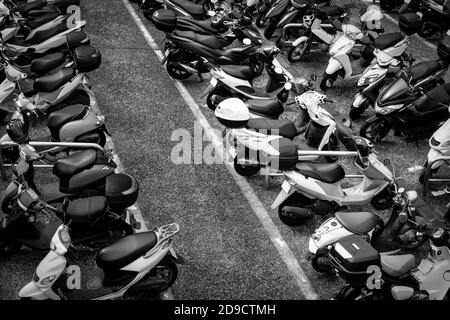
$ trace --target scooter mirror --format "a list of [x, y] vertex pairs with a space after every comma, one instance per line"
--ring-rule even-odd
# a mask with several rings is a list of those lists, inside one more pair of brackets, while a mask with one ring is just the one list
[[405, 224], [408, 220], [408, 215], [404, 212], [400, 212], [399, 216], [398, 217], [398, 221], [403, 224], [404, 222]]
[[248, 38], [244, 38], [242, 42], [244, 43], [242, 44], [249, 45], [251, 44], [251, 40]]
[[277, 67], [274, 68], [275, 73], [280, 74], [282, 74], [283, 70], [281, 69], [283, 68]]

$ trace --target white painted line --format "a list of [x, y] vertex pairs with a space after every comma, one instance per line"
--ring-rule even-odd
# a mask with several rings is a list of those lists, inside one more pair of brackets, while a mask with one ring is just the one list
[[[266, 231], [275, 247], [279, 253], [306, 299], [319, 299], [312, 286], [292, 251], [284, 240], [278, 229], [254, 191], [245, 178], [237, 174], [230, 163], [225, 162], [229, 172], [234, 179], [241, 190]], [[176, 87], [194, 115], [201, 125], [211, 141], [215, 145], [217, 153], [221, 156], [224, 154], [222, 140], [212, 128], [199, 107], [183, 84], [179, 80], [172, 79]], [[159, 60], [163, 61], [157, 52], [161, 52], [157, 46], [153, 38], [133, 8], [127, 0], [121, 0], [135, 21], [149, 45], [155, 52]]]

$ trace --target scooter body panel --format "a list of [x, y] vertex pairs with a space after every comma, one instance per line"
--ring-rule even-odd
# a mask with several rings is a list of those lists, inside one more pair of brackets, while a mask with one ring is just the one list
[[314, 234], [309, 239], [308, 249], [311, 254], [316, 254], [318, 250], [336, 242], [337, 241], [345, 237], [353, 234], [353, 233], [340, 224], [336, 218], [333, 217], [326, 220], [319, 228], [315, 230]]
[[28, 35], [25, 40], [26, 41], [28, 41], [34, 37], [38, 32], [50, 30], [51, 29], [62, 23], [66, 23], [63, 21], [66, 20], [70, 15], [64, 15], [59, 16], [53, 20], [46, 23], [32, 30]]
[[[336, 74], [339, 70], [343, 68], [343, 65], [340, 60], [336, 57], [331, 57], [329, 60], [329, 62], [325, 71], [328, 75], [332, 75]], [[351, 75], [351, 71], [350, 69], [350, 73]], [[351, 66], [350, 67], [351, 69]]]
[[292, 43], [292, 46], [296, 47], [297, 46], [304, 42], [308, 41], [309, 37], [306, 36], [302, 36], [298, 38]]
[[[61, 190], [61, 192], [69, 191], [68, 193], [76, 192], [76, 190], [80, 190], [92, 183], [99, 181], [113, 173], [115, 168], [112, 166], [106, 165], [95, 165], [90, 168], [83, 171], [70, 177], [67, 184], [69, 190]], [[61, 182], [60, 185], [61, 188]]]
[[85, 117], [82, 119], [68, 122], [62, 126], [59, 132], [60, 141], [65, 142], [72, 142], [78, 137], [88, 132], [90, 132], [103, 126], [106, 123], [100, 117], [91, 110], [89, 110]]

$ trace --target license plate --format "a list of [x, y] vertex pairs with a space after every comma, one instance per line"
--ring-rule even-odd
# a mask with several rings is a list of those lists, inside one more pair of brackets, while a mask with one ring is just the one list
[[283, 190], [287, 193], [289, 193], [291, 186], [291, 184], [287, 181], [285, 180], [282, 184], [282, 190]]
[[214, 78], [211, 78], [210, 82], [213, 87], [215, 87], [217, 85], [218, 81], [217, 79], [213, 77]]

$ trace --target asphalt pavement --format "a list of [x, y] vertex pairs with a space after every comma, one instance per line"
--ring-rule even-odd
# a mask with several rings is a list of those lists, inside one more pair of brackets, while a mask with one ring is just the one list
[[[82, 1], [82, 18], [87, 21], [86, 31], [91, 38], [91, 45], [99, 48], [103, 58], [101, 67], [89, 75], [100, 108], [104, 114], [119, 155], [128, 173], [136, 177], [140, 184], [140, 196], [138, 202], [148, 228], [177, 221], [182, 229], [174, 240], [175, 249], [185, 259], [185, 264], [179, 266], [179, 276], [173, 287], [174, 299], [304, 299], [303, 295], [259, 219], [224, 165], [216, 164], [174, 164], [171, 160], [172, 149], [180, 142], [171, 138], [175, 130], [185, 129], [189, 136], [194, 137], [195, 118], [145, 39], [121, 0], [99, 0], [95, 1]], [[247, 179], [267, 212], [321, 299], [328, 299], [338, 290], [341, 283], [337, 278], [316, 274], [305, 259], [308, 237], [323, 218], [313, 219], [303, 226], [292, 228], [281, 223], [276, 212], [270, 209], [270, 205], [280, 190], [281, 178], [273, 178], [269, 189], [265, 189], [261, 175]], [[399, 175], [404, 176], [407, 187], [420, 190], [417, 184], [418, 171], [408, 169], [423, 163], [428, 149], [426, 141], [406, 142], [396, 137], [391, 136], [375, 147], [382, 157], [391, 159]], [[34, 269], [45, 254], [23, 250], [18, 254], [0, 262], [0, 299], [15, 299], [19, 289], [31, 279]], [[296, 76], [309, 77], [313, 72], [321, 77], [327, 61], [327, 54], [313, 54], [303, 63], [292, 65], [282, 56], [278, 60]], [[350, 84], [338, 83], [336, 88], [326, 93], [336, 102], [331, 106], [325, 106], [339, 119], [345, 117], [356, 89]], [[183, 82], [189, 93], [201, 107], [205, 102], [199, 96], [208, 83], [206, 74], [204, 82], [194, 76]], [[436, 56], [432, 49], [414, 40], [411, 46], [414, 54], [423, 58]], [[164, 34], [158, 30], [138, 12], [139, 17], [161, 48]], [[428, 197], [424, 199], [440, 214], [448, 199]], [[210, 109], [204, 108], [203, 113], [214, 128], [222, 129]], [[342, 162], [348, 174], [357, 172], [350, 159], [346, 159]], [[297, 112], [294, 108], [287, 108], [285, 117], [293, 118]], [[395, 25], [386, 20], [385, 29], [396, 30]], [[362, 122], [354, 123], [356, 130]], [[203, 148], [210, 143], [203, 141]], [[351, 208], [356, 210], [369, 208]]]

